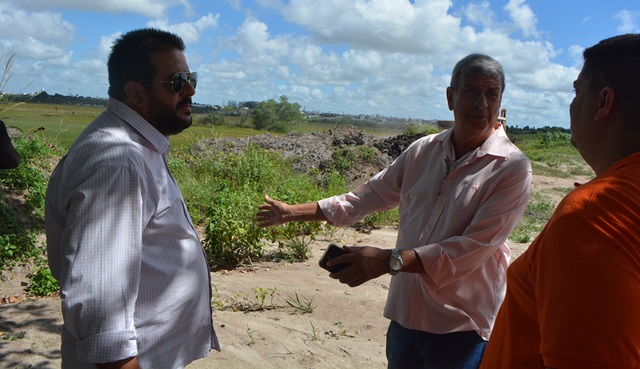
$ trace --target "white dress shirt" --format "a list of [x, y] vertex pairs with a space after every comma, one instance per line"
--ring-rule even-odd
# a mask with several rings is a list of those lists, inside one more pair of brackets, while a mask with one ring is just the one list
[[508, 138], [500, 126], [478, 149], [456, 162], [451, 139], [453, 129], [418, 139], [388, 167], [352, 192], [319, 201], [319, 206], [333, 225], [340, 226], [352, 224], [373, 212], [399, 207], [400, 220], [396, 247], [400, 249], [415, 249], [427, 274], [401, 273], [392, 277], [384, 315], [407, 328], [438, 334], [474, 330], [484, 339], [488, 340], [499, 306], [504, 298], [506, 286], [506, 270], [511, 255], [506, 240], [521, 218], [528, 200], [532, 173], [529, 160]]
[[46, 225], [48, 256], [52, 273], [60, 283], [63, 319], [62, 338], [62, 368], [95, 368], [90, 363], [112, 362], [136, 355], [142, 368], [165, 369], [182, 368], [192, 361], [208, 355], [211, 348], [220, 349], [212, 324], [210, 275], [204, 252], [180, 192], [167, 167], [165, 154], [170, 148], [169, 141], [138, 114], [118, 100], [110, 99], [107, 109], [83, 131], [52, 173], [46, 198]]

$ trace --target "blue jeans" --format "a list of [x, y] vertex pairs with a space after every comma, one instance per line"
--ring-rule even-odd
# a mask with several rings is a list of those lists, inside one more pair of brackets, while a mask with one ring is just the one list
[[487, 342], [482, 339], [475, 331], [468, 331], [443, 334], [434, 334], [405, 328], [395, 321], [391, 321], [387, 334], [386, 354], [388, 361], [388, 369], [477, 369], [481, 362]]

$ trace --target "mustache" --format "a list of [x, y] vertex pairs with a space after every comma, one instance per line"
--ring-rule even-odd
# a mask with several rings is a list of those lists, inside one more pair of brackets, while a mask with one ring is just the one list
[[177, 105], [177, 106], [188, 105], [192, 105], [192, 99], [189, 97], [186, 98], [180, 101]]

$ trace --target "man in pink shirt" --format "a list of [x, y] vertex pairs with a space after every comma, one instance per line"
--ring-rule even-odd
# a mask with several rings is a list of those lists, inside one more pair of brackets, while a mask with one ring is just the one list
[[388, 368], [478, 368], [499, 307], [505, 295], [506, 271], [510, 256], [506, 241], [522, 215], [529, 197], [531, 170], [529, 160], [508, 139], [498, 119], [505, 78], [501, 65], [494, 59], [482, 54], [471, 54], [458, 62], [452, 73], [451, 83], [446, 92], [449, 109], [453, 111], [455, 123], [452, 129], [417, 140], [388, 167], [352, 192], [311, 203], [291, 205], [265, 197], [266, 203], [260, 207], [256, 217], [261, 226], [271, 226], [293, 221], [326, 221], [336, 226], [351, 225], [371, 213], [398, 207], [400, 218], [396, 248], [392, 250], [370, 246], [360, 247], [345, 247], [347, 254], [330, 260], [328, 265], [349, 264], [347, 268], [329, 275], [353, 288], [389, 272], [392, 276], [384, 316], [391, 320], [387, 336]]

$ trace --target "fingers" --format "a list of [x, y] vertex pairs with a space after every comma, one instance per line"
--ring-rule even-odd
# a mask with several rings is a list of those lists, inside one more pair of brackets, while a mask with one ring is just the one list
[[259, 212], [256, 213], [256, 220], [258, 223], [258, 227], [262, 228], [270, 226], [275, 225], [274, 218], [274, 214], [272, 213], [272, 209], [275, 202], [267, 194], [264, 197], [266, 204], [260, 205], [258, 207]]
[[342, 283], [347, 285], [351, 287], [356, 287], [370, 280], [371, 279], [362, 274], [358, 272], [357, 268], [352, 267], [348, 267], [337, 273], [331, 273], [329, 276], [334, 279], [338, 279]]
[[331, 273], [330, 277], [334, 279], [338, 279], [341, 283], [349, 285], [351, 287], [356, 287], [368, 281], [379, 277], [388, 271], [388, 257], [383, 249], [367, 246], [344, 246], [343, 249], [349, 253], [332, 258], [326, 265], [332, 266], [339, 264], [349, 264], [349, 266], [336, 273]]

